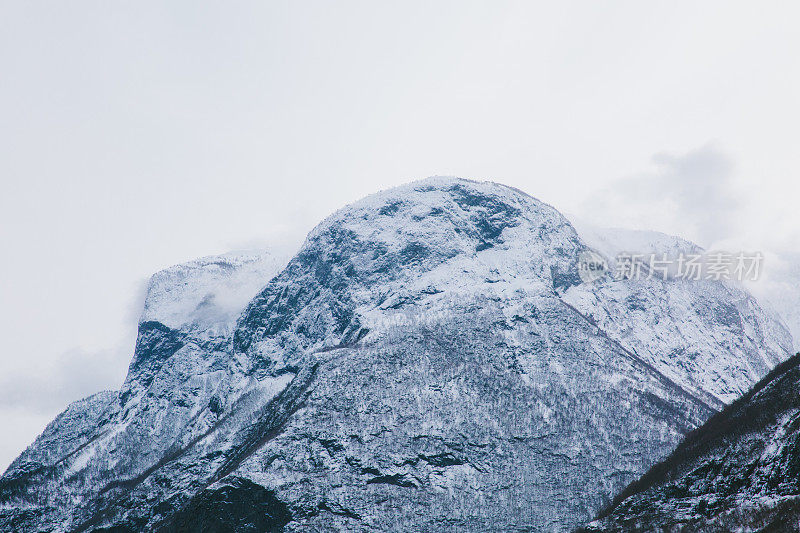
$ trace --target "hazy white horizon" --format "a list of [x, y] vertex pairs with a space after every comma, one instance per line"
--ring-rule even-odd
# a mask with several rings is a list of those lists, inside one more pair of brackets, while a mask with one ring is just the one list
[[80, 1], [0, 3], [0, 180], [1, 301], [0, 404], [0, 471], [70, 402], [100, 389], [119, 387], [130, 360], [145, 283], [156, 270], [199, 257], [242, 248], [291, 246], [327, 214], [367, 194], [429, 175], [451, 175], [506, 183], [594, 224], [660, 230], [709, 246], [766, 251], [774, 263], [773, 278], [794, 272], [799, 280], [800, 211], [797, 207], [800, 127], [800, 39], [795, 28], [800, 6], [792, 2], [615, 3], [445, 2], [237, 2], [232, 4]]

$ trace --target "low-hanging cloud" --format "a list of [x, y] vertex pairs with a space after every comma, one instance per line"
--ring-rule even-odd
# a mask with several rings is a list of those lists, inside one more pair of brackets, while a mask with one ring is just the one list
[[704, 247], [731, 235], [736, 229], [739, 212], [743, 205], [732, 181], [734, 165], [730, 157], [711, 145], [707, 145], [683, 154], [660, 153], [653, 156], [654, 170], [617, 181], [613, 186], [605, 189], [593, 197], [584, 209], [596, 221], [601, 218], [611, 224], [676, 233], [694, 240]]
[[[747, 217], [743, 215], [748, 204], [738, 191], [733, 178], [735, 169], [732, 158], [712, 145], [706, 145], [682, 154], [660, 153], [652, 156], [653, 170], [620, 180], [593, 196], [584, 206], [583, 218], [597, 225], [657, 230], [687, 238], [706, 248], [727, 247], [734, 243], [743, 243], [742, 236], [748, 234]], [[747, 286], [761, 302], [778, 313], [792, 334], [796, 350], [800, 348], [800, 256], [791, 245], [791, 238], [782, 240], [780, 235], [773, 235], [771, 241], [759, 244], [759, 251], [765, 255], [761, 278]]]
[[72, 402], [91, 395], [102, 390], [118, 389], [124, 377], [130, 355], [120, 350], [91, 351], [80, 349], [73, 349], [63, 354], [55, 367], [38, 373], [5, 375], [0, 380], [0, 408], [13, 408], [39, 414], [59, 412]]

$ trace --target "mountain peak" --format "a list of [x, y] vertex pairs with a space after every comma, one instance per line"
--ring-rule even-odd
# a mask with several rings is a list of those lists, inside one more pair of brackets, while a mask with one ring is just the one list
[[[236, 349], [258, 359], [285, 351], [291, 355], [279, 367], [297, 364], [296, 356], [307, 351], [322, 348], [334, 337], [340, 345], [367, 334], [374, 326], [414, 302], [469, 296], [496, 283], [490, 291], [522, 289], [535, 292], [548, 292], [580, 283], [577, 272], [577, 255], [584, 247], [570, 223], [556, 209], [512, 188], [489, 182], [476, 182], [454, 178], [433, 177], [372, 195], [341, 209], [320, 223], [309, 235], [296, 257], [249, 305], [236, 331]], [[261, 348], [250, 350], [256, 343], [262, 343]]]

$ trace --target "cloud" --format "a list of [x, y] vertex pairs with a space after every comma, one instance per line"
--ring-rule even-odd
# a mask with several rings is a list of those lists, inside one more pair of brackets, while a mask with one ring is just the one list
[[729, 158], [711, 147], [705, 147], [680, 156], [661, 154], [654, 156], [654, 161], [659, 167], [660, 171], [654, 179], [658, 187], [675, 205], [678, 216], [693, 223], [703, 242], [707, 244], [728, 236], [735, 225], [737, 210], [742, 207], [741, 201], [733, 191], [731, 180], [733, 166]]
[[740, 210], [744, 205], [734, 186], [732, 179], [734, 166], [730, 158], [711, 144], [682, 154], [660, 153], [652, 157], [654, 170], [620, 180], [596, 194], [584, 207], [587, 216], [604, 225], [619, 225], [644, 229], [654, 229], [690, 238], [705, 247], [731, 236], [737, 229]]
[[89, 351], [81, 349], [73, 349], [63, 354], [53, 368], [36, 373], [6, 375], [0, 378], [0, 408], [10, 408], [40, 414], [61, 412], [70, 403], [100, 391], [120, 388], [131, 355], [121, 350]]
[[738, 191], [733, 179], [735, 167], [731, 158], [711, 144], [682, 154], [660, 153], [652, 156], [653, 170], [619, 180], [597, 193], [583, 205], [583, 211], [577, 217], [598, 226], [616, 226], [637, 229], [652, 229], [689, 239], [708, 249], [758, 251], [766, 255], [760, 279], [748, 284], [748, 288], [758, 299], [780, 315], [794, 338], [795, 349], [800, 349], [800, 257], [792, 243], [792, 235], [774, 228], [765, 233], [762, 219], [756, 223], [745, 215], [749, 206], [751, 215], [754, 207]]

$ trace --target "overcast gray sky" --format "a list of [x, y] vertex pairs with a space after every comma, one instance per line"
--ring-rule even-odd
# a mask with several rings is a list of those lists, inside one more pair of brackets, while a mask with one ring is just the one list
[[194, 258], [237, 248], [292, 243], [332, 210], [377, 190], [434, 174], [489, 179], [516, 186], [564, 211], [595, 222], [676, 232], [708, 246], [717, 242], [778, 252], [800, 249], [797, 175], [800, 168], [800, 39], [797, 2], [294, 2], [0, 1], [0, 302], [0, 471], [14, 458], [70, 400], [121, 384], [132, 350], [144, 283], [153, 271]]

